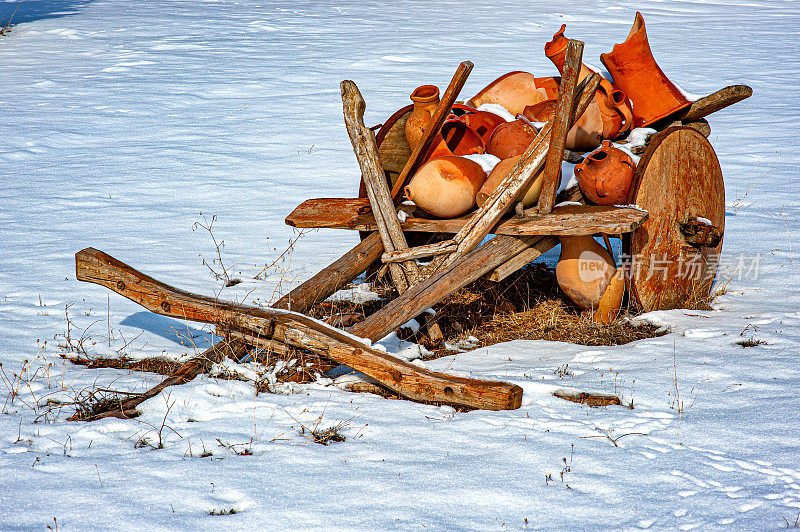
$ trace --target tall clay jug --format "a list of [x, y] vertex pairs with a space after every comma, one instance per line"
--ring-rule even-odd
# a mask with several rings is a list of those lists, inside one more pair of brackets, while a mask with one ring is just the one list
[[433, 85], [423, 85], [414, 90], [410, 97], [414, 105], [413, 109], [406, 122], [405, 128], [406, 138], [412, 152], [419, 143], [424, 133], [424, 129], [429, 123], [440, 101], [439, 94], [439, 89]]
[[625, 42], [615, 45], [610, 53], [601, 54], [601, 60], [613, 78], [614, 84], [624, 92], [633, 104], [633, 127], [641, 127], [649, 125], [692, 104], [675, 85], [669, 80], [655, 61], [650, 48], [642, 15], [637, 11], [633, 26]]
[[606, 249], [602, 246], [590, 235], [583, 236], [560, 236], [561, 252], [556, 268], [556, 274], [559, 285], [568, 297], [579, 307], [585, 310], [596, 309], [600, 300], [616, 271], [613, 258]]

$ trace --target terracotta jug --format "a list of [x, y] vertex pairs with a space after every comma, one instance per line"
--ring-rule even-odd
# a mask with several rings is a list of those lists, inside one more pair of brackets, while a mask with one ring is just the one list
[[626, 94], [633, 104], [633, 127], [646, 126], [670, 115], [692, 104], [666, 76], [657, 64], [650, 49], [643, 19], [641, 13], [637, 12], [633, 26], [625, 42], [615, 45], [610, 53], [601, 54], [601, 60], [613, 78], [614, 84]]
[[[593, 101], [567, 135], [565, 146], [569, 150], [582, 152], [592, 150], [599, 146], [603, 138], [603, 121], [601, 112], [597, 102]], [[525, 108], [523, 115], [532, 122], [544, 122], [554, 117], [557, 100], [548, 100]]]
[[579, 307], [585, 310], [596, 309], [600, 300], [616, 271], [613, 259], [607, 250], [590, 235], [583, 236], [560, 236], [561, 252], [556, 268], [556, 274], [559, 285], [568, 297]]
[[620, 149], [613, 147], [610, 141], [604, 141], [599, 151], [591, 154], [582, 162], [575, 166], [574, 173], [582, 193], [586, 199], [595, 204], [602, 205], [619, 205], [626, 204], [630, 185], [633, 178], [636, 165], [630, 155]]
[[465, 103], [476, 108], [488, 103], [500, 104], [512, 114], [516, 115], [523, 112], [525, 107], [552, 98], [558, 98], [559, 81], [553, 77], [537, 78], [532, 74], [520, 71], [515, 71], [506, 74], [492, 82], [475, 96]]
[[530, 124], [526, 120], [519, 119], [512, 122], [507, 122], [498, 126], [494, 131], [487, 146], [486, 152], [496, 156], [502, 160], [512, 157], [520, 155], [526, 150], [536, 137], [538, 131]]
[[413, 109], [405, 124], [406, 139], [412, 152], [416, 147], [424, 133], [424, 129], [430, 121], [440, 101], [439, 94], [439, 89], [434, 85], [424, 85], [415, 89], [410, 97], [413, 103]]
[[[594, 102], [598, 107], [603, 124], [603, 139], [614, 139], [631, 128], [633, 121], [631, 106], [625, 93], [617, 88], [605, 78], [601, 78], [600, 85], [595, 94]], [[563, 76], [563, 70], [568, 40], [564, 35], [566, 25], [562, 25], [560, 30], [554, 34], [553, 39], [545, 45], [545, 53], [551, 60]], [[582, 63], [578, 78], [579, 82], [595, 70]]]
[[604, 324], [612, 323], [618, 317], [624, 296], [626, 287], [624, 269], [617, 269], [608, 286], [605, 290], [598, 303], [596, 309], [592, 315], [592, 320], [597, 323]]
[[454, 156], [443, 156], [425, 163], [414, 176], [408, 186], [404, 188], [405, 196], [413, 201], [419, 207], [431, 215], [442, 218], [450, 218], [458, 216], [466, 212], [474, 206], [476, 194], [488, 177], [479, 164], [466, 158]]
[[[482, 206], [483, 204], [501, 183], [517, 163], [521, 156], [516, 156], [501, 161], [496, 164], [476, 196], [476, 202], [478, 206]], [[527, 209], [537, 203], [541, 191], [543, 179], [543, 168], [538, 171], [533, 180], [521, 193], [517, 201], [521, 201]]]

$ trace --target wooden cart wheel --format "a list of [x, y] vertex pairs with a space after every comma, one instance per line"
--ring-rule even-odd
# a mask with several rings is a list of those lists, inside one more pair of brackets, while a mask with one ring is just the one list
[[696, 130], [686, 127], [671, 127], [660, 133], [651, 140], [639, 163], [629, 193], [628, 202], [649, 211], [649, 218], [643, 225], [623, 240], [623, 252], [629, 267], [628, 290], [634, 303], [643, 311], [647, 311], [685, 307], [708, 296], [716, 273], [725, 223], [725, 199], [723, 179], [719, 163], [711, 144]]

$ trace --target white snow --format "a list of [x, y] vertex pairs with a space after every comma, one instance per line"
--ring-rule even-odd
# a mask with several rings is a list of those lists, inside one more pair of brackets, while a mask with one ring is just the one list
[[479, 164], [483, 170], [487, 175], [489, 174], [500, 160], [497, 156], [486, 153], [482, 154], [474, 154], [462, 156]]
[[[488, 2], [469, 7], [481, 23], [455, 3], [306, 3], [46, 0], [39, 2], [0, 2], [0, 22], [16, 10], [12, 32], [0, 39], [0, 200], [0, 529], [349, 529], [553, 529], [759, 530], [783, 528], [800, 513], [800, 315], [796, 125], [800, 119], [796, 78], [800, 67], [799, 13], [795, 1], [658, 2]], [[295, 205], [311, 197], [354, 197], [360, 173], [341, 117], [340, 80], [355, 80], [367, 102], [366, 124], [383, 123], [418, 85], [432, 83], [444, 90], [460, 60], [476, 64], [461, 94], [470, 96], [507, 71], [524, 70], [546, 77], [557, 71], [541, 50], [564, 21], [569, 35], [585, 41], [585, 60], [592, 62], [626, 36], [638, 8], [644, 15], [653, 55], [670, 80], [703, 96], [735, 82], [753, 86], [752, 98], [708, 117], [724, 176], [727, 207], [719, 296], [712, 311], [660, 310], [636, 319], [660, 324], [669, 334], [621, 346], [593, 347], [566, 343], [517, 340], [425, 362], [431, 370], [516, 383], [525, 390], [520, 410], [467, 412], [343, 391], [322, 375], [314, 384], [276, 386], [273, 393], [255, 393], [253, 383], [203, 376], [145, 402], [139, 419], [66, 422], [74, 407], [57, 405], [93, 388], [140, 392], [162, 380], [155, 374], [75, 366], [58, 357], [68, 340], [91, 355], [188, 359], [216, 340], [209, 326], [154, 315], [101, 287], [75, 281], [74, 252], [91, 245], [181, 289], [265, 306], [355, 246], [357, 233], [331, 230], [299, 233], [282, 222]], [[592, 408], [555, 398], [554, 388], [616, 393], [634, 407]], [[419, 347], [393, 338], [376, 345], [411, 359], [422, 355]], [[325, 446], [311, 443], [310, 431], [336, 427], [347, 440]], [[224, 267], [240, 284], [225, 289], [212, 272]], [[213, 230], [224, 265], [208, 232], [202, 214], [216, 217]], [[766, 342], [746, 349], [735, 342], [752, 339]], [[757, 256], [757, 273], [747, 270]]]
[[476, 110], [482, 111], [486, 111], [497, 115], [504, 119], [508, 122], [512, 122], [516, 119], [513, 113], [509, 111], [503, 106], [501, 104], [493, 103], [486, 103], [480, 105]]

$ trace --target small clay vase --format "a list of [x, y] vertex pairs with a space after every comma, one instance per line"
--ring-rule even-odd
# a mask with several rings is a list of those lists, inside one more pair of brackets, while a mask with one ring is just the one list
[[525, 107], [549, 99], [558, 97], [559, 80], [552, 77], [537, 78], [532, 74], [520, 71], [515, 71], [506, 74], [492, 82], [475, 96], [465, 103], [476, 108], [487, 103], [493, 103], [501, 105], [513, 115], [521, 114]]
[[405, 131], [408, 144], [412, 152], [419, 143], [424, 133], [424, 129], [429, 123], [440, 101], [439, 94], [439, 89], [433, 85], [424, 85], [415, 89], [410, 97], [413, 103], [413, 109], [405, 124]]
[[[503, 181], [522, 156], [515, 156], [510, 158], [503, 160], [496, 164], [476, 196], [476, 203], [480, 208], [495, 190]], [[543, 180], [543, 173], [544, 169], [542, 168], [536, 174], [533, 180], [521, 193], [516, 201], [521, 201], [527, 209], [537, 203], [541, 191]]]
[[534, 127], [525, 120], [519, 119], [514, 121], [505, 123], [498, 126], [494, 131], [486, 148], [486, 152], [496, 156], [502, 160], [521, 155], [526, 150], [536, 137], [538, 132]]
[[[594, 101], [598, 106], [603, 124], [603, 139], [613, 139], [629, 130], [633, 123], [631, 106], [625, 93], [617, 88], [606, 79], [601, 77], [600, 85], [595, 94]], [[545, 53], [551, 60], [563, 76], [563, 71], [568, 40], [564, 35], [566, 25], [562, 25], [560, 30], [554, 34], [553, 39], [545, 45]], [[579, 82], [594, 71], [594, 70], [582, 62], [578, 77]]]
[[556, 268], [556, 275], [559, 285], [566, 295], [580, 308], [586, 310], [598, 308], [598, 304], [616, 271], [613, 259], [609, 252], [590, 235], [583, 236], [560, 236], [561, 252]]
[[624, 270], [620, 267], [615, 273], [600, 299], [595, 310], [592, 315], [592, 320], [597, 323], [602, 324], [609, 324], [613, 322], [619, 314], [626, 288]]
[[487, 175], [478, 163], [462, 157], [446, 155], [429, 161], [423, 165], [404, 189], [405, 196], [426, 212], [440, 218], [452, 218], [465, 213], [475, 205], [475, 198], [478, 191], [486, 180]]
[[601, 60], [613, 78], [614, 84], [626, 94], [633, 104], [633, 127], [647, 126], [692, 104], [666, 76], [657, 64], [651, 52], [642, 15], [637, 11], [633, 26], [625, 42], [615, 45], [610, 53], [601, 54]]
[[[569, 150], [582, 152], [592, 150], [599, 146], [603, 138], [603, 118], [597, 101], [592, 101], [578, 121], [567, 134], [565, 146]], [[523, 115], [532, 122], [545, 122], [553, 118], [558, 100], [548, 100], [525, 108]]]
[[584, 161], [575, 166], [574, 173], [583, 196], [592, 203], [600, 205], [620, 205], [626, 203], [631, 182], [633, 178], [636, 165], [630, 155], [620, 149], [613, 147], [610, 141], [604, 141], [600, 149], [586, 157]]

